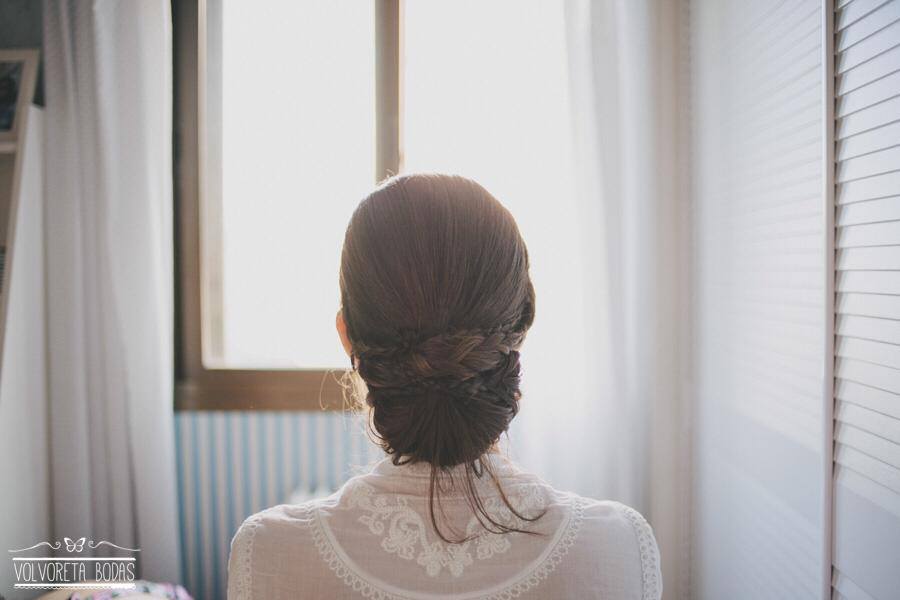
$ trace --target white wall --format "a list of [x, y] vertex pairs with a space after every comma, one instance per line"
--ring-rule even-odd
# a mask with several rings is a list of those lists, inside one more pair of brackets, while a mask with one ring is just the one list
[[47, 431], [46, 350], [44, 316], [43, 186], [42, 112], [33, 107], [29, 119], [21, 187], [22, 191], [11, 276], [8, 322], [0, 383], [0, 549], [0, 595], [8, 599], [34, 597], [35, 592], [14, 592], [12, 588], [14, 575], [7, 550], [29, 546], [49, 539], [49, 443]]
[[691, 3], [694, 237], [695, 380], [692, 598], [784, 599], [822, 598], [827, 586], [828, 459], [830, 400], [826, 395], [828, 262], [824, 159], [823, 14], [820, 0], [736, 2], [701, 0]]

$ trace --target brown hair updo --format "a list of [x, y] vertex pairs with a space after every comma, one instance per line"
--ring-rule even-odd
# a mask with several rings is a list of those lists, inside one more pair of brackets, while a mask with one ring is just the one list
[[436, 484], [440, 471], [465, 464], [464, 493], [481, 524], [493, 532], [522, 531], [495, 521], [485, 510], [473, 480], [486, 472], [498, 488], [505, 503], [518, 518], [532, 521], [513, 510], [483, 456], [508, 428], [519, 407], [520, 364], [518, 350], [535, 316], [535, 301], [526, 246], [509, 211], [476, 182], [457, 176], [416, 174], [390, 178], [359, 204], [348, 225], [341, 258], [340, 281], [342, 313], [352, 347], [352, 364], [366, 384], [374, 432], [395, 464], [426, 463], [432, 465], [429, 506], [432, 524], [442, 540], [449, 541], [439, 530], [434, 513], [435, 493], [442, 488]]

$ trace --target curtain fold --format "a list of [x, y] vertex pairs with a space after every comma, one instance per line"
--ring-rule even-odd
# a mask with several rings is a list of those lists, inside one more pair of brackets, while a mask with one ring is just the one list
[[137, 556], [140, 576], [153, 580], [179, 581], [173, 425], [173, 282], [171, 118], [172, 90], [170, 2], [163, 0], [124, 2], [46, 0], [44, 4], [44, 56], [46, 75], [46, 205], [49, 372], [53, 521], [56, 538], [84, 536], [142, 550]]
[[[690, 467], [687, 393], [690, 324], [686, 320], [690, 279], [686, 144], [687, 46], [684, 42], [686, 3], [645, 0], [566, 0], [566, 24], [574, 162], [585, 306], [584, 312], [572, 315], [573, 336], [584, 372], [555, 375], [583, 379], [583, 395], [523, 411], [523, 423], [510, 437], [524, 462], [549, 475], [553, 483], [593, 496], [623, 501], [643, 512], [651, 522], [660, 545], [666, 598], [687, 597]], [[563, 447], [533, 440], [567, 440]]]

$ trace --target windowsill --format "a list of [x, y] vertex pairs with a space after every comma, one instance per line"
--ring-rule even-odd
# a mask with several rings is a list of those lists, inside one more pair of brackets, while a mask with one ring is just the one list
[[344, 390], [338, 381], [342, 374], [339, 370], [322, 371], [306, 370], [278, 371], [221, 370], [206, 370], [200, 378], [176, 381], [175, 392], [175, 411], [218, 410], [224, 411], [245, 410], [307, 411], [338, 411], [345, 409]]

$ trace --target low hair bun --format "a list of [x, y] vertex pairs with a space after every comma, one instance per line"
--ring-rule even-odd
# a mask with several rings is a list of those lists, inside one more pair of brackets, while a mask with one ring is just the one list
[[434, 336], [421, 343], [393, 348], [376, 347], [360, 343], [356, 360], [357, 370], [368, 386], [367, 402], [373, 409], [373, 427], [385, 450], [397, 459], [424, 461], [439, 467], [446, 467], [478, 459], [508, 428], [510, 421], [518, 413], [520, 372], [519, 353], [516, 349], [522, 341], [523, 333], [498, 331], [489, 332], [463, 331]]

